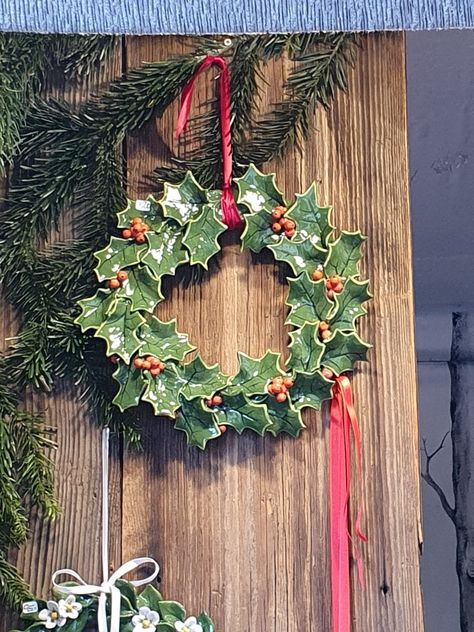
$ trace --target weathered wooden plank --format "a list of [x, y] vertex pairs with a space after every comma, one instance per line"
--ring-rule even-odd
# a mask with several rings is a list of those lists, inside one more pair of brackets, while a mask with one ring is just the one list
[[[23, 403], [26, 408], [44, 414], [48, 424], [55, 430], [59, 448], [55, 456], [56, 488], [62, 511], [61, 517], [53, 524], [44, 523], [34, 510], [30, 515], [31, 536], [26, 545], [18, 552], [12, 551], [12, 559], [37, 595], [45, 597], [50, 594], [52, 573], [57, 569], [67, 567], [75, 569], [87, 580], [96, 581], [100, 579], [101, 567], [100, 549], [101, 535], [101, 431], [91, 418], [84, 404], [78, 400], [77, 389], [71, 384], [60, 384], [51, 396], [28, 392]], [[122, 59], [120, 46], [115, 55], [94, 80], [67, 86], [55, 79], [46, 89], [47, 93], [77, 105], [121, 72]], [[113, 501], [110, 519], [111, 525], [111, 563], [115, 565], [119, 562], [121, 529], [120, 499], [121, 491], [121, 464], [115, 457], [111, 465], [111, 494]], [[14, 314], [9, 306], [3, 302], [0, 323], [1, 342], [5, 349], [8, 345], [7, 338], [15, 334], [17, 326]], [[72, 216], [67, 212], [57, 234], [51, 236], [51, 242], [72, 238]], [[0, 632], [6, 632], [13, 627], [16, 618], [5, 612], [0, 612]]]
[[[292, 150], [283, 162], [268, 166], [276, 169], [280, 185], [289, 193], [302, 190], [316, 178], [322, 203], [334, 203], [336, 224], [345, 229], [360, 229], [369, 236], [365, 265], [375, 296], [362, 331], [374, 343], [370, 365], [360, 367], [355, 377], [355, 391], [364, 438], [364, 488], [365, 524], [371, 543], [363, 550], [367, 569], [367, 590], [354, 589], [354, 632], [420, 632], [423, 628], [418, 561], [419, 515], [418, 447], [407, 158], [404, 39], [402, 35], [371, 35], [364, 38], [346, 95], [340, 95], [329, 113], [317, 112], [314, 131], [301, 156]], [[307, 417], [308, 429], [298, 441], [228, 434], [202, 453], [186, 447], [183, 436], [172, 429], [172, 424], [143, 413], [145, 447], [143, 455], [125, 454], [123, 469], [123, 557], [150, 553], [161, 562], [164, 594], [184, 602], [194, 613], [203, 606], [211, 612], [218, 630], [266, 630], [290, 632], [309, 629], [330, 630], [328, 539], [327, 421], [314, 414]], [[249, 256], [240, 253], [234, 236], [228, 237], [220, 273], [201, 285], [187, 290], [175, 289], [159, 315], [175, 316], [208, 361], [219, 361], [225, 371], [235, 371], [237, 349], [253, 354], [285, 348], [286, 334], [283, 325], [285, 288], [277, 283], [273, 265], [250, 265]], [[158, 123], [128, 141], [130, 194], [148, 192], [142, 180], [166, 155], [166, 144], [172, 145], [176, 106]], [[186, 43], [168, 38], [128, 38], [127, 63], [131, 67], [175, 53]], [[279, 87], [288, 65], [280, 62], [269, 65], [264, 75], [269, 83], [262, 107], [279, 97]], [[212, 83], [210, 76], [199, 83], [192, 109], [201, 112]]]

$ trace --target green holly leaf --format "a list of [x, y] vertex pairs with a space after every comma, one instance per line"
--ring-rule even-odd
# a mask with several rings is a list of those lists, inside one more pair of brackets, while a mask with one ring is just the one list
[[265, 402], [272, 424], [268, 431], [276, 436], [284, 431], [294, 437], [298, 437], [301, 431], [305, 426], [302, 420], [300, 411], [295, 409], [291, 404], [289, 399], [281, 403], [277, 402], [275, 398], [270, 396], [266, 398]]
[[228, 382], [228, 378], [220, 372], [218, 364], [207, 366], [203, 361], [199, 353], [191, 362], [183, 366], [180, 373], [182, 381], [181, 392], [186, 399], [198, 398], [209, 398], [218, 391], [222, 390]]
[[216, 423], [214, 414], [205, 406], [201, 398], [196, 398], [191, 400], [181, 397], [180, 400], [181, 406], [177, 414], [177, 420], [174, 427], [185, 432], [187, 436], [188, 444], [194, 446], [204, 449], [208, 441], [218, 437], [221, 433]]
[[293, 407], [298, 410], [308, 407], [319, 410], [323, 401], [331, 399], [333, 382], [325, 378], [319, 371], [311, 375], [304, 373], [296, 373], [293, 387], [291, 389], [291, 399]]
[[198, 623], [200, 624], [203, 630], [203, 632], [215, 632], [215, 628], [213, 623], [211, 619], [206, 612], [202, 612], [197, 618]]
[[285, 324], [290, 324], [296, 327], [301, 327], [307, 322], [317, 322], [327, 319], [334, 304], [327, 297], [325, 283], [324, 279], [316, 282], [311, 280], [307, 273], [303, 273], [295, 279], [288, 278], [289, 291], [286, 304], [291, 308]]
[[302, 327], [291, 332], [290, 333], [291, 342], [289, 346], [290, 356], [288, 363], [292, 370], [305, 373], [312, 373], [320, 367], [320, 362], [325, 350], [325, 345], [317, 338], [318, 328], [318, 324], [306, 322]]
[[179, 396], [179, 392], [182, 382], [174, 365], [170, 363], [166, 367], [164, 371], [154, 378], [147, 371], [146, 378], [146, 389], [144, 394], [141, 399], [150, 403], [153, 407], [155, 415], [173, 417], [175, 412], [180, 407]]
[[286, 216], [294, 220], [296, 224], [296, 232], [299, 239], [309, 238], [313, 244], [326, 248], [328, 240], [335, 228], [330, 221], [332, 209], [331, 207], [319, 207], [317, 201], [316, 185], [313, 182], [304, 194], [296, 194], [296, 200], [287, 212]]
[[173, 624], [177, 621], [184, 621], [186, 617], [186, 613], [184, 607], [179, 603], [175, 601], [161, 601], [159, 605], [159, 612], [163, 621], [169, 623]]
[[201, 211], [203, 205], [207, 203], [208, 199], [206, 194], [206, 190], [199, 185], [190, 171], [188, 171], [184, 179], [178, 184], [165, 183], [164, 188], [163, 195], [159, 202], [163, 210], [165, 217], [172, 218], [182, 226], [197, 216]]
[[145, 382], [143, 372], [135, 368], [132, 364], [128, 364], [120, 362], [117, 369], [113, 374], [113, 378], [119, 383], [119, 389], [112, 402], [117, 405], [122, 412], [127, 409], [133, 407], [138, 406], [141, 396], [145, 388]]
[[139, 217], [143, 222], [147, 224], [152, 231], [159, 231], [163, 222], [163, 216], [162, 211], [156, 200], [151, 195], [145, 200], [128, 200], [127, 206], [124, 210], [117, 213], [118, 223], [118, 228], [129, 228], [134, 218]]
[[246, 429], [252, 430], [262, 436], [272, 423], [267, 413], [267, 406], [248, 400], [243, 393], [238, 393], [234, 395], [223, 394], [223, 403], [215, 413], [218, 425], [227, 425], [232, 426], [240, 435]]
[[233, 179], [238, 188], [238, 194], [237, 203], [245, 205], [251, 213], [258, 213], [263, 210], [269, 213], [278, 205], [285, 205], [284, 199], [282, 194], [277, 187], [275, 181], [275, 174], [266, 175], [260, 172], [252, 163], [242, 177]]
[[244, 215], [245, 228], [241, 236], [242, 249], [249, 249], [258, 254], [264, 248], [279, 240], [281, 238], [273, 232], [271, 227], [272, 223], [271, 215], [263, 211], [258, 213], [248, 214]]
[[111, 237], [109, 244], [103, 249], [93, 254], [99, 263], [95, 269], [99, 281], [115, 278], [118, 271], [136, 264], [139, 262], [141, 256], [146, 249], [146, 244], [138, 245], [134, 241], [115, 237]]
[[239, 366], [239, 371], [232, 380], [231, 385], [228, 390], [233, 395], [242, 392], [248, 396], [267, 393], [267, 387], [270, 381], [278, 375], [284, 375], [279, 366], [280, 354], [269, 351], [265, 355], [260, 358], [254, 359], [242, 352], [238, 352]]
[[327, 255], [326, 251], [314, 245], [309, 238], [302, 241], [296, 239], [292, 239], [282, 236], [277, 243], [272, 244], [267, 247], [273, 252], [276, 260], [283, 261], [289, 264], [296, 276], [305, 270], [309, 275], [321, 264], [325, 262]]
[[131, 303], [131, 307], [132, 311], [142, 310], [152, 312], [158, 303], [164, 299], [160, 289], [160, 281], [155, 278], [150, 272], [148, 266], [138, 266], [131, 268], [128, 272], [128, 277], [116, 292], [118, 297], [129, 299]]
[[127, 300], [117, 300], [114, 308], [107, 316], [95, 333], [94, 336], [105, 340], [107, 345], [107, 356], [116, 355], [123, 359], [126, 363], [130, 362], [131, 357], [137, 350], [140, 347], [141, 343], [137, 336], [137, 330], [145, 321], [139, 312], [131, 312], [131, 303]]
[[343, 277], [356, 276], [359, 274], [358, 265], [362, 255], [361, 250], [362, 244], [366, 238], [358, 231], [354, 233], [343, 231], [336, 241], [329, 245], [329, 251], [327, 259], [324, 265], [325, 272], [327, 276], [336, 275]]
[[367, 353], [371, 346], [361, 340], [356, 333], [344, 333], [337, 329], [333, 336], [326, 341], [325, 346], [326, 347], [322, 362], [322, 366], [331, 369], [337, 376], [347, 371], [352, 371], [355, 362], [367, 360]]
[[151, 585], [147, 585], [140, 594], [137, 599], [137, 608], [145, 606], [149, 607], [152, 610], [159, 611], [160, 604], [163, 600], [162, 596], [159, 592], [155, 587]]
[[140, 260], [149, 267], [151, 272], [159, 280], [163, 275], [174, 275], [178, 266], [188, 261], [189, 257], [187, 251], [183, 248], [182, 241], [182, 228], [174, 223], [170, 222], [163, 225], [159, 233], [146, 233], [147, 244]]
[[117, 301], [117, 297], [115, 293], [109, 290], [99, 289], [94, 296], [78, 301], [78, 304], [81, 308], [81, 314], [73, 321], [80, 326], [83, 333], [90, 329], [95, 329], [99, 328], [108, 315], [115, 307]]
[[367, 313], [366, 309], [363, 307], [363, 303], [370, 299], [371, 295], [368, 289], [369, 281], [360, 282], [350, 277], [344, 284], [344, 289], [340, 293], [335, 295], [335, 304], [333, 312], [330, 316], [330, 325], [332, 330], [340, 329], [341, 330], [353, 330], [359, 317]]
[[188, 223], [185, 235], [183, 239], [183, 243], [189, 251], [191, 259], [190, 260], [191, 265], [199, 264], [206, 269], [208, 268], [208, 262], [211, 257], [221, 250], [218, 242], [218, 238], [222, 233], [226, 231], [226, 227], [220, 219], [217, 205], [207, 204], [203, 206], [202, 212]]
[[156, 632], [176, 632], [176, 629], [174, 625], [170, 623], [160, 622], [156, 625]]
[[141, 355], [153, 355], [164, 361], [171, 359], [178, 361], [184, 360], [185, 356], [195, 348], [188, 343], [188, 335], [176, 331], [176, 319], [165, 322], [153, 316], [148, 322], [143, 325], [140, 332], [140, 337], [142, 341]]

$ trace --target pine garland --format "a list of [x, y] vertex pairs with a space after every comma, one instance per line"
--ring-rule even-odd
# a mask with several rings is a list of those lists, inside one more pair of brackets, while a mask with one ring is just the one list
[[[8, 546], [20, 546], [28, 536], [27, 512], [31, 502], [40, 507], [45, 517], [53, 518], [59, 514], [54, 494], [49, 455], [55, 444], [39, 416], [17, 410], [27, 384], [49, 392], [57, 380], [75, 376], [78, 396], [84, 398], [99, 423], [107, 425], [131, 443], [139, 443], [138, 421], [133, 413], [122, 413], [111, 403], [116, 390], [111, 379], [112, 365], [105, 359], [100, 340], [84, 337], [74, 322], [77, 300], [90, 294], [97, 283], [93, 275], [92, 254], [106, 243], [118, 209], [124, 206], [124, 170], [120, 147], [127, 133], [141, 128], [148, 120], [161, 115], [180, 92], [208, 51], [229, 55], [232, 77], [233, 139], [239, 173], [251, 162], [261, 163], [281, 155], [294, 141], [308, 133], [310, 113], [318, 105], [328, 108], [338, 89], [346, 89], [345, 68], [353, 62], [354, 40], [351, 36], [310, 34], [244, 37], [235, 39], [232, 50], [222, 49], [222, 44], [206, 40], [192, 52], [170, 60], [144, 65], [110, 84], [108, 90], [76, 111], [64, 103], [38, 97], [46, 69], [60, 63], [68, 76], [97, 69], [118, 42], [105, 36], [54, 38], [46, 36], [0, 35], [0, 173], [16, 157], [2, 219], [3, 228], [0, 244], [0, 276], [4, 281], [4, 292], [22, 320], [19, 333], [5, 356], [0, 361], [0, 598], [14, 608], [28, 596], [27, 588], [7, 559]], [[161, 167], [153, 173], [154, 182], [178, 181], [189, 168], [205, 186], [220, 187], [219, 126], [215, 101], [208, 114], [195, 120], [190, 133], [200, 140], [200, 148], [183, 159], [173, 156], [171, 167]], [[262, 65], [287, 51], [296, 62], [285, 87], [285, 99], [262, 118], [256, 119]], [[74, 240], [39, 248], [58, 227], [64, 211], [74, 209]], [[200, 279], [184, 274], [184, 283]]]

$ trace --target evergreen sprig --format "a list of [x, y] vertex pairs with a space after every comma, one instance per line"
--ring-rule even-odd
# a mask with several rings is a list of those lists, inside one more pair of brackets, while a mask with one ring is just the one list
[[[204, 57], [210, 51], [229, 56], [232, 81], [233, 144], [239, 173], [247, 161], [262, 162], [280, 154], [308, 130], [310, 110], [317, 105], [328, 107], [337, 90], [346, 88], [345, 68], [352, 62], [353, 39], [346, 35], [279, 35], [234, 38], [232, 49], [207, 39], [188, 54], [133, 69], [111, 84], [106, 91], [75, 110], [65, 103], [38, 97], [46, 70], [61, 65], [67, 76], [85, 75], [101, 65], [120, 40], [103, 36], [52, 38], [48, 36], [0, 35], [0, 172], [15, 158], [6, 205], [2, 210], [2, 236], [0, 240], [0, 273], [6, 295], [21, 320], [19, 331], [0, 363], [0, 597], [13, 607], [29, 596], [25, 584], [8, 561], [7, 547], [22, 545], [28, 533], [27, 512], [32, 502], [41, 508], [45, 517], [53, 518], [59, 513], [53, 492], [50, 457], [53, 441], [40, 416], [17, 410], [26, 385], [49, 391], [58, 379], [73, 379], [79, 395], [94, 413], [97, 422], [110, 427], [135, 445], [140, 440], [136, 413], [123, 413], [111, 402], [116, 392], [111, 379], [112, 365], [106, 360], [100, 340], [83, 336], [73, 322], [77, 312], [76, 302], [91, 292], [97, 283], [93, 273], [93, 253], [104, 246], [112, 230], [116, 211], [124, 206], [125, 173], [121, 148], [126, 134], [161, 116], [182, 89]], [[221, 175], [217, 100], [211, 102], [208, 114], [196, 118], [185, 141], [197, 140], [197, 149], [172, 158], [170, 166], [158, 169], [153, 177], [160, 181], [178, 181], [189, 167], [205, 186], [219, 187]], [[285, 87], [285, 99], [260, 120], [256, 116], [264, 64], [286, 52], [296, 61]], [[50, 235], [57, 230], [67, 211], [73, 218], [73, 237], [70, 242], [49, 244]], [[185, 272], [182, 281], [191, 281]]]

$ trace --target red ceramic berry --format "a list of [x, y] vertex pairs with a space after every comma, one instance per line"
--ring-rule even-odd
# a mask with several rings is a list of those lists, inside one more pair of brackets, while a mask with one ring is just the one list
[[318, 269], [312, 272], [312, 280], [315, 281], [319, 281], [323, 278], [324, 274], [322, 270], [318, 270]]
[[109, 288], [113, 290], [118, 289], [121, 285], [120, 281], [117, 279], [110, 279], [108, 283]]
[[214, 395], [213, 399], [212, 397], [212, 402], [214, 406], [218, 406], [222, 405], [223, 401], [223, 398], [219, 395]]
[[129, 229], [124, 229], [122, 232], [122, 237], [125, 239], [130, 239], [132, 235], [132, 231]]
[[227, 431], [227, 426], [225, 425], [219, 425], [218, 427], [222, 435], [223, 434]]
[[117, 273], [117, 279], [121, 282], [122, 282], [128, 279], [128, 274], [127, 272], [122, 270]]
[[334, 375], [333, 371], [328, 368], [323, 368], [322, 370], [322, 374], [325, 378], [330, 379], [332, 379]]
[[272, 224], [272, 231], [275, 233], [279, 233], [282, 231], [282, 227], [281, 223], [277, 222], [276, 222]]
[[138, 369], [142, 369], [143, 367], [144, 360], [141, 358], [138, 357], [134, 359], [133, 362], [134, 367]]
[[285, 393], [281, 392], [276, 395], [276, 400], [278, 403], [282, 403], [286, 401], [287, 400], [287, 396]]
[[137, 244], [141, 244], [145, 243], [146, 237], [145, 239], [145, 235], [141, 232], [140, 232], [136, 235], [135, 240]]

